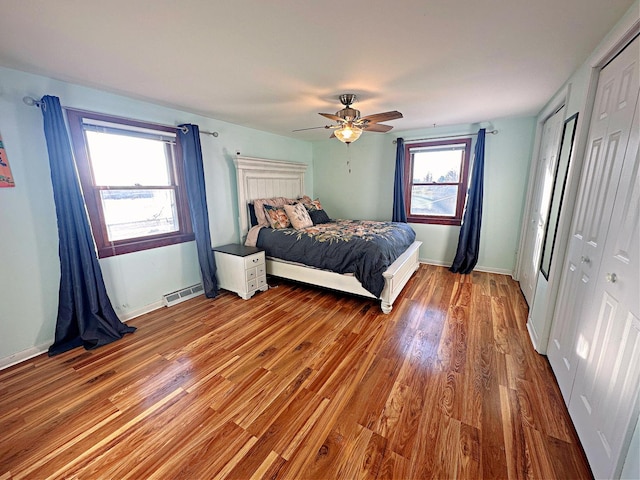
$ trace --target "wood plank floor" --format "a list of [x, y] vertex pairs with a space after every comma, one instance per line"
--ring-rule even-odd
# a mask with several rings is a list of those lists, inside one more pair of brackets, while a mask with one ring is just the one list
[[509, 277], [485, 273], [458, 276], [441, 267], [422, 265], [388, 315], [383, 315], [377, 302], [283, 282], [245, 302], [227, 291], [213, 301], [201, 297], [131, 320], [139, 330], [119, 341], [94, 351], [78, 349], [50, 359], [43, 355], [0, 372], [0, 479], [43, 478], [165, 479], [260, 478], [322, 479], [533, 478], [592, 478], [547, 360], [533, 351], [526, 330], [527, 307], [516, 283]]

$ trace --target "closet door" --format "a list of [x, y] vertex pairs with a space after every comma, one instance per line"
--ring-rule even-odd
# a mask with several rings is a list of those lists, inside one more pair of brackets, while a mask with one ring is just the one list
[[533, 304], [542, 251], [542, 247], [553, 185], [565, 110], [564, 106], [546, 120], [544, 124], [536, 170], [534, 188], [527, 221], [528, 225], [522, 255], [523, 268], [520, 277], [520, 286], [529, 306]]
[[628, 425], [634, 424], [638, 414], [638, 394], [640, 386], [640, 215], [640, 159], [638, 147], [640, 134], [640, 125], [638, 121], [638, 96], [636, 91], [635, 105], [636, 111], [631, 136], [626, 152], [620, 181], [614, 203], [610, 229], [604, 246], [601, 266], [594, 282], [595, 290], [592, 307], [586, 312], [582, 320], [580, 330], [588, 341], [584, 346], [586, 359], [580, 359], [569, 405], [570, 413], [596, 478], [611, 478], [619, 473], [616, 469], [620, 455], [632, 435]]
[[580, 190], [569, 243], [547, 354], [566, 403], [569, 403], [578, 362], [586, 357], [590, 341], [582, 327], [582, 319], [593, 308], [591, 304], [595, 291], [594, 279], [598, 272], [602, 258], [604, 244], [609, 228], [617, 188], [630, 134], [638, 89], [638, 41], [637, 39], [606, 66], [601, 72], [592, 116]]
[[562, 282], [548, 353], [551, 364], [591, 467], [596, 478], [609, 478], [619, 475], [639, 411], [640, 373], [640, 159], [639, 153], [640, 133], [640, 85], [639, 76], [640, 40], [636, 39], [602, 70], [591, 123], [579, 201], [572, 230], [567, 263]]

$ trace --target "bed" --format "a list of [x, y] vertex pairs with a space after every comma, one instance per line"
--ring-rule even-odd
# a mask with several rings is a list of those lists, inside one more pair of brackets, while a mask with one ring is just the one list
[[[313, 285], [380, 300], [383, 313], [387, 314], [391, 312], [395, 300], [419, 266], [418, 253], [421, 242], [413, 240], [382, 273], [383, 284], [378, 295], [373, 294], [353, 275], [336, 273], [331, 271], [286, 261], [270, 256], [266, 257], [267, 273], [270, 275]], [[299, 198], [305, 195], [304, 178], [307, 165], [302, 163], [271, 160], [241, 156], [237, 156], [234, 161], [236, 167], [238, 196], [239, 222], [241, 236], [243, 243], [252, 224], [248, 206], [255, 200], [276, 197]]]

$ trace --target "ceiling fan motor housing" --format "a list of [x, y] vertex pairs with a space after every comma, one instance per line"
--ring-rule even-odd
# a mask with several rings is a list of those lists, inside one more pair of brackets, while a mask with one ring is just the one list
[[348, 107], [336, 112], [337, 116], [343, 119], [348, 122], [349, 121], [355, 121], [359, 119], [360, 117], [360, 111], [349, 107]]

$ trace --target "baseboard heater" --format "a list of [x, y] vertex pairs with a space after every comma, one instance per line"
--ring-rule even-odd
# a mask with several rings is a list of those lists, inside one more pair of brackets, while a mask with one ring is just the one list
[[168, 307], [179, 303], [184, 301], [195, 297], [203, 293], [203, 288], [202, 284], [198, 284], [170, 293], [163, 295], [163, 304]]

